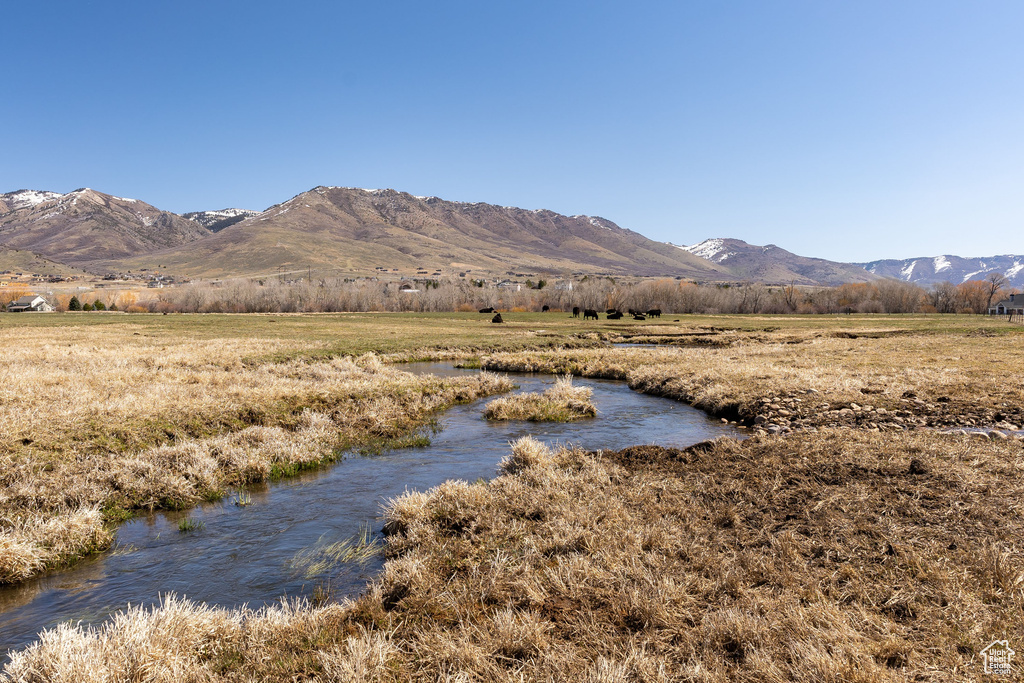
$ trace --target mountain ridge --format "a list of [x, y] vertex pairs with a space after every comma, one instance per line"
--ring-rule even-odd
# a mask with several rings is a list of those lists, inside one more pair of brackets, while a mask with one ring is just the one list
[[877, 276], [868, 272], [858, 265], [831, 261], [824, 259], [800, 256], [775, 245], [752, 245], [742, 240], [731, 238], [711, 238], [689, 246], [680, 246], [679, 248], [728, 268], [741, 279], [781, 285], [795, 284], [800, 285], [834, 285], [875, 280]]
[[882, 259], [861, 264], [867, 271], [883, 277], [891, 277], [921, 285], [929, 285], [947, 281], [956, 284], [975, 279], [983, 279], [992, 272], [999, 272], [1007, 278], [1007, 285], [1024, 289], [1024, 255], [1000, 255], [984, 257], [962, 257], [948, 254], [930, 257], [919, 257], [907, 259]]
[[[198, 243], [162, 250], [157, 255], [165, 266], [200, 276], [223, 276], [223, 263], [244, 263], [248, 272], [271, 272], [275, 269], [332, 268], [346, 272], [372, 272], [375, 268], [434, 271], [438, 269], [499, 273], [527, 270], [550, 274], [584, 271], [593, 273], [657, 275], [720, 279], [729, 277], [723, 269], [599, 217], [562, 215], [545, 209], [532, 210], [482, 203], [454, 202], [434, 197], [421, 197], [394, 190], [318, 186], [229, 226]], [[140, 266], [139, 259], [126, 259], [123, 267]]]
[[600, 216], [560, 214], [554, 211], [418, 196], [392, 189], [368, 189], [320, 185], [261, 211], [233, 208], [176, 214], [140, 201], [82, 188], [66, 193], [26, 189], [0, 194], [0, 249], [36, 254], [40, 258], [101, 274], [156, 267], [193, 277], [255, 276], [311, 269], [352, 275], [388, 273], [500, 275], [525, 271], [547, 275], [588, 274], [619, 276], [666, 276], [711, 282], [759, 282], [772, 285], [831, 285], [891, 277], [925, 286], [947, 280], [956, 283], [997, 271], [1005, 273], [1011, 286], [1024, 287], [1024, 255], [965, 258], [952, 255], [846, 263], [801, 256], [772, 244], [756, 246], [734, 238], [712, 238], [687, 246], [655, 241]]
[[0, 244], [10, 249], [29, 251], [40, 254], [48, 259], [78, 267], [86, 267], [99, 258], [122, 258], [184, 244], [208, 236], [210, 232], [199, 224], [141, 201], [102, 193], [88, 188], [80, 188], [66, 194], [29, 190], [22, 190], [0, 195]]

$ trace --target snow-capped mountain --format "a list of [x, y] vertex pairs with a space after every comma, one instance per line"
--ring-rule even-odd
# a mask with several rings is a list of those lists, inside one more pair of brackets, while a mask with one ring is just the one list
[[803, 257], [771, 244], [763, 246], [749, 244], [741, 240], [728, 238], [714, 238], [692, 245], [679, 248], [726, 268], [740, 281], [751, 281], [772, 284], [830, 285], [852, 282], [864, 282], [876, 278], [858, 265], [830, 261], [823, 259]]
[[59, 193], [45, 191], [27, 190], [19, 190], [12, 192], [0, 195], [0, 214], [17, 209], [30, 208], [42, 203], [58, 199], [63, 196]]
[[859, 264], [869, 272], [879, 276], [895, 278], [925, 286], [941, 282], [950, 282], [956, 285], [969, 280], [981, 280], [993, 272], [999, 272], [1007, 277], [1009, 286], [1024, 287], [1024, 256], [1014, 255], [1003, 255], [986, 257], [968, 258], [951, 255], [934, 256], [899, 260], [892, 259], [875, 261]]
[[0, 195], [0, 245], [13, 249], [30, 251], [50, 259], [71, 265], [81, 266], [95, 260], [133, 256], [187, 243], [211, 235], [204, 227], [170, 212], [162, 211], [142, 201], [109, 195], [86, 187], [65, 194], [44, 191], [22, 190]]
[[180, 214], [185, 218], [195, 221], [212, 232], [217, 232], [229, 226], [253, 216], [262, 212], [252, 210], [232, 208], [213, 211], [202, 211]]

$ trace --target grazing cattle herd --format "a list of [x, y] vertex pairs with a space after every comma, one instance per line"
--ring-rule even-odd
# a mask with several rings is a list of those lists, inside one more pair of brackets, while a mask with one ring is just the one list
[[[661, 308], [656, 308], [645, 311], [629, 308], [628, 313], [634, 320], [643, 321], [649, 318], [660, 318], [662, 313]], [[584, 320], [592, 319], [599, 320], [599, 315], [597, 309], [582, 309], [574, 306], [572, 309], [572, 317], [579, 318], [582, 310]], [[500, 323], [504, 322], [500, 313], [496, 312], [492, 306], [479, 309], [479, 313], [485, 314], [495, 313], [491, 321], [493, 323]], [[621, 320], [625, 315], [619, 310], [615, 308], [608, 308], [606, 311], [606, 316], [608, 320]], [[548, 312], [551, 310], [547, 304], [542, 307], [542, 312]]]

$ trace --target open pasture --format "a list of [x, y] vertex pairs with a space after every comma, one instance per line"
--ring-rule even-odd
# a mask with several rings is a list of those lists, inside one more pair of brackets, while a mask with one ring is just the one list
[[[29, 573], [62, 563], [102, 546], [111, 522], [135, 505], [182, 506], [249, 478], [276, 476], [330, 460], [337, 446], [402, 438], [450, 403], [505, 390], [508, 383], [492, 376], [470, 381], [418, 379], [389, 367], [388, 361], [448, 357], [496, 370], [522, 370], [623, 379], [639, 391], [670, 396], [745, 425], [755, 438], [678, 451], [647, 447], [612, 453], [553, 452], [529, 440], [516, 444], [499, 477], [489, 482], [446, 484], [428, 492], [410, 492], [388, 506], [387, 566], [362, 597], [338, 604], [294, 605], [258, 613], [212, 609], [169, 598], [162, 608], [127, 612], [96, 632], [63, 626], [15, 657], [4, 672], [12, 680], [253, 680], [360, 678], [364, 680], [956, 680], [981, 676], [980, 650], [995, 638], [1017, 638], [1024, 628], [1024, 560], [1020, 503], [1024, 454], [1019, 440], [940, 433], [935, 427], [1024, 427], [1024, 381], [1012, 371], [1024, 330], [1001, 319], [966, 316], [665, 316], [655, 321], [577, 321], [563, 313], [508, 314], [502, 326], [474, 314], [377, 314], [270, 316], [1, 316], [0, 411], [4, 471], [0, 544], [22, 550]], [[610, 347], [624, 341], [658, 344], [656, 348]], [[32, 566], [32, 547], [52, 553]]]

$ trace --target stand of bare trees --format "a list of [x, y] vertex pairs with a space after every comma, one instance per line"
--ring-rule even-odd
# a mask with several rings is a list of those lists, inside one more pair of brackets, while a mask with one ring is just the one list
[[464, 280], [416, 282], [412, 291], [401, 288], [400, 283], [371, 280], [332, 279], [297, 283], [239, 280], [213, 284], [198, 283], [178, 288], [161, 290], [155, 297], [137, 302], [139, 307], [155, 312], [219, 313], [278, 312], [406, 311], [427, 312], [468, 311], [491, 307], [504, 311], [541, 311], [544, 305], [555, 311], [569, 311], [575, 306], [597, 310], [661, 309], [668, 313], [756, 313], [771, 314], [798, 313], [984, 313], [997, 297], [1007, 294], [1005, 279], [992, 278], [959, 284], [941, 283], [926, 289], [897, 279], [828, 287], [769, 286], [760, 284], [716, 284], [700, 285], [669, 278], [622, 285], [609, 278], [589, 277], [573, 283], [572, 289], [547, 287], [540, 289], [501, 289]]

